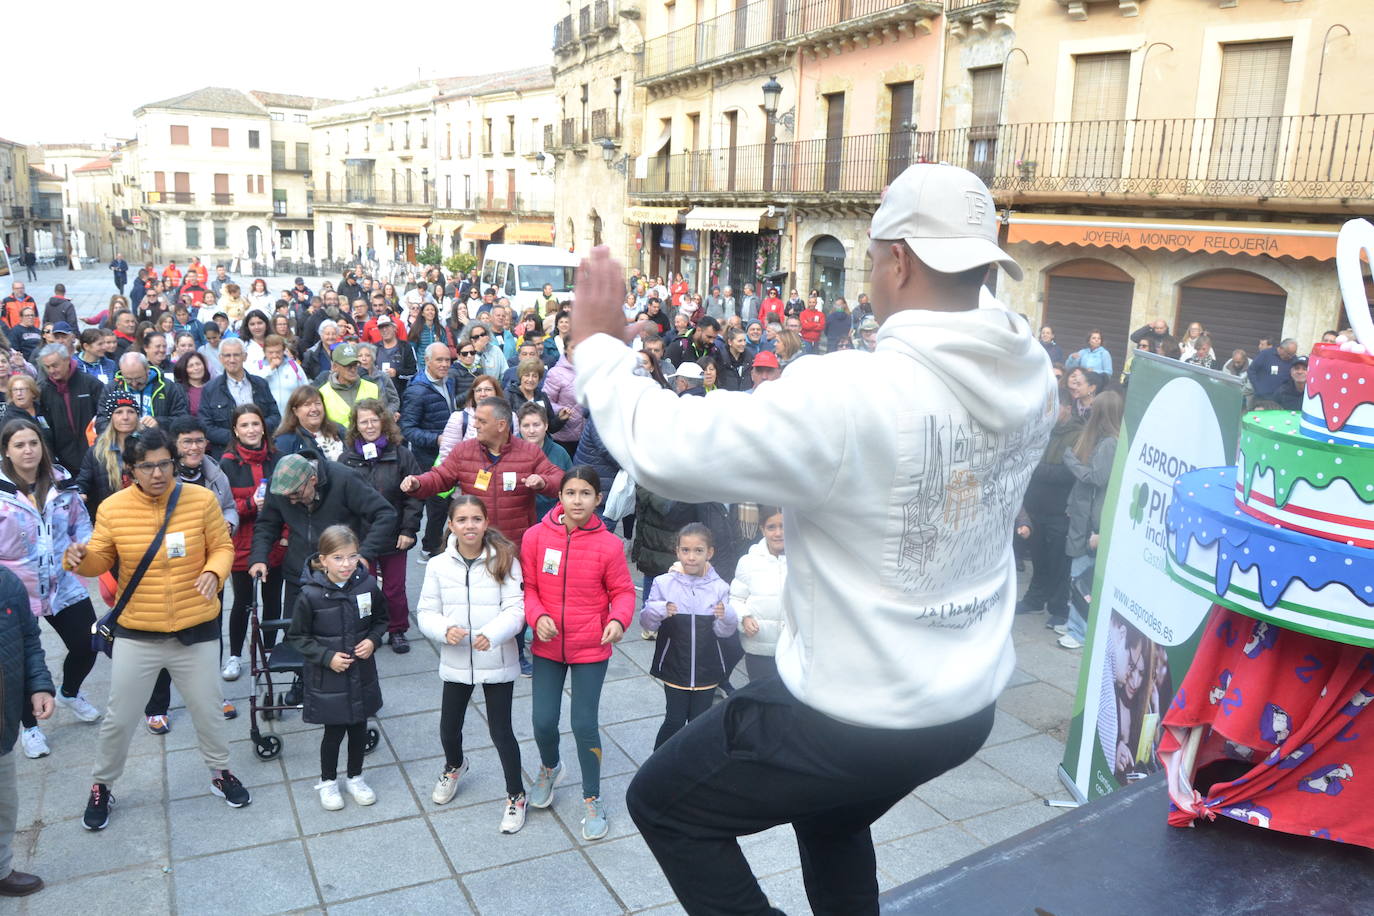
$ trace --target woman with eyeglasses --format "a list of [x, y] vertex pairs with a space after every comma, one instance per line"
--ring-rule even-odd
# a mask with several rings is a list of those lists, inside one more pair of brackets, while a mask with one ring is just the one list
[[[57, 703], [68, 708], [79, 721], [94, 722], [101, 714], [80, 691], [81, 686], [97, 660], [90, 644], [90, 631], [95, 619], [94, 609], [84, 585], [75, 575], [62, 569], [59, 559], [70, 542], [90, 539], [91, 523], [78, 491], [66, 471], [52, 461], [52, 452], [32, 421], [16, 419], [0, 424], [0, 563], [15, 573], [27, 588], [30, 613], [45, 620], [63, 641], [66, 651]], [[27, 702], [21, 717], [20, 742], [27, 758], [48, 756], [49, 744]]]
[[208, 488], [181, 484], [177, 479], [175, 445], [162, 430], [153, 426], [126, 440], [122, 459], [131, 472], [133, 485], [112, 495], [100, 506], [89, 542], [69, 544], [63, 556], [63, 567], [84, 576], [98, 576], [118, 566], [118, 590], [123, 593], [159, 531], [165, 531], [156, 558], [133, 589], [112, 631], [117, 644], [111, 658], [111, 679], [107, 712], [102, 724], [83, 823], [88, 830], [104, 830], [109, 820], [113, 785], [122, 775], [133, 731], [143, 718], [143, 707], [161, 669], [167, 668], [192, 718], [204, 764], [211, 770], [210, 791], [236, 809], [250, 803], [249, 793], [229, 770], [229, 750], [223, 727], [218, 658], [220, 626], [219, 590], [233, 565], [234, 549], [218, 500]]

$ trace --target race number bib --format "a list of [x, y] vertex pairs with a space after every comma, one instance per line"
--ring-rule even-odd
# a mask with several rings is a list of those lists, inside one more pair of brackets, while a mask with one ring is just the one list
[[484, 491], [488, 490], [491, 481], [492, 473], [488, 470], [484, 469], [478, 471], [476, 477], [474, 485], [476, 489]]
[[166, 534], [166, 540], [167, 554], [168, 558], [182, 558], [186, 556], [186, 543], [185, 534], [180, 532], [174, 532]]
[[359, 618], [369, 617], [372, 612], [372, 597], [370, 593], [366, 593], [355, 596], [358, 608]]
[[562, 557], [561, 551], [551, 548], [547, 548], [544, 555], [542, 567], [543, 572], [553, 575], [558, 575], [560, 570]]
[[503, 490], [508, 492], [515, 491], [517, 484], [517, 472], [503, 472]]

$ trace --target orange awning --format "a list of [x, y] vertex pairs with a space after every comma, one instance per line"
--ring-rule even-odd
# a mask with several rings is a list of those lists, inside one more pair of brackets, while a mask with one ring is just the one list
[[489, 223], [473, 223], [465, 224], [462, 230], [462, 238], [470, 240], [476, 240], [489, 241], [495, 233], [503, 228], [506, 224], [497, 222]]
[[506, 226], [505, 241], [509, 243], [525, 243], [552, 244], [554, 240], [554, 226], [550, 223], [521, 223]]
[[1339, 227], [1334, 225], [1174, 220], [1118, 219], [1056, 214], [1014, 214], [1009, 219], [1007, 241], [1084, 246], [1204, 252], [1334, 260]]

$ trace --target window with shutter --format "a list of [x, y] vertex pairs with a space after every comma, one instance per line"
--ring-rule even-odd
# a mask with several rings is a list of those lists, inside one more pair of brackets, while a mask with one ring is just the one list
[[1280, 160], [1279, 149], [1283, 133], [1283, 115], [1292, 45], [1291, 40], [1223, 45], [1219, 94], [1212, 143], [1209, 176], [1212, 180], [1265, 181], [1273, 179]]
[[189, 128], [185, 125], [170, 125], [170, 141], [172, 145], [189, 145]]
[[229, 145], [229, 132], [228, 128], [211, 128], [211, 143], [213, 147], [222, 147], [227, 148]]
[[972, 107], [969, 134], [969, 169], [986, 182], [991, 182], [995, 166], [998, 125], [1001, 117], [1001, 103], [1003, 68], [997, 66], [970, 70], [971, 97]]
[[1071, 114], [1070, 157], [1072, 178], [1117, 178], [1121, 175], [1124, 153], [1126, 104], [1129, 82], [1130, 52], [1076, 56]]

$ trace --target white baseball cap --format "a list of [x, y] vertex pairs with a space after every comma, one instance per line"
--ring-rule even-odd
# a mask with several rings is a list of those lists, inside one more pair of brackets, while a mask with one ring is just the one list
[[704, 372], [702, 368], [698, 363], [692, 361], [688, 361], [677, 367], [672, 377], [693, 380], [700, 380], [704, 378]]
[[1015, 280], [1022, 280], [1021, 267], [999, 247], [995, 204], [985, 184], [969, 170], [944, 164], [914, 164], [903, 171], [887, 189], [871, 224], [871, 238], [887, 240], [903, 239], [922, 262], [933, 270], [944, 273], [958, 273], [988, 264], [998, 264]]

